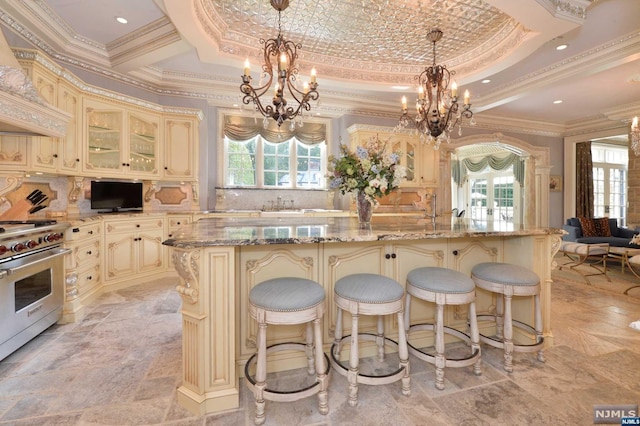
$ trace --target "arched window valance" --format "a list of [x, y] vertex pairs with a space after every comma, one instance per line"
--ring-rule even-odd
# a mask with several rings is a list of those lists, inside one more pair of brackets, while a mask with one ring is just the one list
[[495, 170], [503, 170], [513, 165], [513, 169], [515, 180], [522, 186], [524, 185], [525, 175], [525, 159], [518, 155], [513, 153], [503, 157], [491, 155], [484, 157], [477, 161], [468, 158], [453, 161], [452, 166], [452, 177], [457, 186], [462, 186], [469, 171], [474, 172], [480, 172], [488, 166]]
[[271, 120], [265, 130], [262, 119], [250, 117], [232, 116], [225, 116], [224, 125], [224, 135], [230, 139], [236, 141], [245, 141], [259, 135], [271, 143], [279, 143], [287, 141], [294, 137], [304, 144], [311, 145], [318, 144], [326, 140], [326, 125], [318, 123], [304, 123], [301, 127], [296, 124], [293, 131], [288, 124], [278, 127], [275, 121]]

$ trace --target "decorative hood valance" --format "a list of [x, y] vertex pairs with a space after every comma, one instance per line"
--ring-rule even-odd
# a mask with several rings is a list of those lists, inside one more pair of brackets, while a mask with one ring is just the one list
[[224, 135], [230, 139], [236, 141], [245, 141], [259, 135], [271, 143], [278, 143], [287, 141], [294, 137], [303, 143], [308, 145], [312, 145], [320, 143], [326, 140], [326, 125], [318, 123], [305, 123], [301, 126], [295, 125], [293, 130], [288, 126], [278, 127], [275, 121], [270, 120], [266, 129], [264, 128], [262, 118], [258, 118], [237, 116], [225, 116], [224, 123]]

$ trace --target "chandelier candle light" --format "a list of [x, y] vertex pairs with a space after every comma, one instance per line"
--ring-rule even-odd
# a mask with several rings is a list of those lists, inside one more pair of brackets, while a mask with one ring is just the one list
[[[270, 0], [270, 4], [278, 11], [278, 37], [265, 40], [260, 38], [260, 43], [264, 45], [262, 51], [264, 58], [259, 86], [254, 88], [251, 84], [250, 66], [248, 58], [245, 62], [240, 90], [244, 94], [243, 103], [247, 105], [252, 101], [257, 109], [264, 117], [264, 126], [268, 126], [268, 117], [273, 118], [277, 123], [279, 127], [287, 120], [291, 120], [291, 126], [295, 126], [295, 118], [299, 116], [298, 124], [302, 126], [302, 116], [305, 111], [310, 111], [310, 101], [316, 101], [319, 96], [317, 90], [316, 71], [314, 67], [311, 71], [309, 82], [300, 87], [299, 71], [296, 62], [298, 58], [297, 50], [302, 45], [283, 39], [281, 25], [281, 12], [289, 6], [289, 0]], [[271, 105], [264, 106], [260, 99], [270, 88], [276, 73], [276, 81]], [[285, 95], [285, 87], [289, 95], [298, 105], [288, 105]], [[264, 79], [269, 79], [264, 84]]]
[[457, 124], [459, 129], [459, 135], [461, 135], [461, 125], [464, 118], [469, 119], [471, 125], [475, 124], [471, 110], [470, 97], [468, 90], [464, 94], [464, 103], [461, 110], [458, 103], [458, 87], [454, 80], [448, 90], [451, 77], [456, 71], [450, 71], [443, 65], [436, 65], [436, 43], [443, 37], [443, 32], [438, 29], [432, 29], [427, 35], [427, 39], [433, 43], [433, 64], [425, 69], [420, 75], [414, 76], [418, 83], [418, 98], [416, 102], [416, 117], [411, 117], [408, 113], [406, 96], [402, 98], [402, 114], [400, 118], [398, 128], [414, 127], [421, 135], [421, 140], [434, 144], [434, 149], [438, 148], [442, 141], [450, 142], [450, 132]]

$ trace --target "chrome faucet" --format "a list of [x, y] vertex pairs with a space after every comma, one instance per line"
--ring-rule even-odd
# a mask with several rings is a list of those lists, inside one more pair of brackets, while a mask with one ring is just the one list
[[431, 214], [427, 214], [427, 210], [425, 207], [425, 218], [431, 218], [432, 223], [435, 227], [436, 221], [437, 216], [438, 218], [437, 211], [437, 197], [435, 193], [431, 195]]

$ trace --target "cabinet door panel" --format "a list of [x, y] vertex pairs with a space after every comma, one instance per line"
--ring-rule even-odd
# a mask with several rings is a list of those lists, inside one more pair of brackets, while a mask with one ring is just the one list
[[121, 278], [125, 276], [131, 276], [136, 273], [136, 251], [137, 245], [133, 235], [113, 234], [106, 233], [105, 238], [106, 254], [105, 275], [105, 281]]
[[122, 157], [123, 145], [124, 111], [106, 103], [85, 98], [83, 102], [84, 112], [84, 119], [85, 139], [88, 143], [84, 167], [84, 171], [95, 172], [93, 171], [118, 172], [125, 170], [124, 161]]
[[[247, 314], [249, 293], [254, 286], [269, 279], [285, 276], [303, 278], [318, 282], [318, 245], [305, 246], [275, 245], [266, 248], [246, 246], [240, 248], [240, 326], [241, 339], [240, 350], [242, 355], [247, 357], [255, 352], [256, 348], [257, 323]], [[291, 341], [304, 341], [305, 324], [290, 326], [269, 326], [267, 345]]]
[[58, 166], [59, 170], [70, 173], [78, 173], [80, 170], [82, 148], [80, 134], [80, 125], [81, 103], [79, 93], [69, 86], [61, 83], [58, 93], [58, 108], [72, 115], [67, 127], [67, 131], [65, 137], [60, 139], [60, 143], [58, 149]]
[[0, 163], [4, 168], [11, 169], [19, 168], [23, 170], [26, 168], [28, 160], [27, 151], [27, 137], [23, 136], [0, 136]]
[[195, 176], [195, 154], [198, 142], [196, 138], [196, 122], [192, 119], [181, 119], [176, 117], [165, 119], [164, 126], [165, 133], [164, 138], [164, 158], [163, 177], [173, 179], [193, 179]]
[[[325, 327], [325, 341], [331, 341], [333, 332], [335, 328], [335, 322], [337, 315], [337, 309], [334, 303], [334, 289], [336, 281], [345, 276], [356, 273], [369, 273], [387, 275], [389, 264], [385, 258], [387, 250], [385, 244], [356, 244], [340, 244], [340, 247], [333, 247], [329, 244], [325, 245], [324, 252], [324, 279], [326, 287], [327, 305], [326, 317], [328, 317], [329, 327]], [[359, 321], [360, 323], [359, 332], [375, 333], [377, 328], [377, 318], [373, 316], [362, 316]], [[345, 312], [343, 319], [343, 326], [345, 334], [350, 333], [351, 316]]]
[[164, 267], [164, 246], [162, 245], [163, 237], [163, 231], [157, 231], [155, 232], [147, 232], [141, 233], [137, 236], [137, 240], [138, 268], [137, 272], [144, 272]]
[[127, 167], [129, 172], [135, 175], [144, 175], [155, 176], [159, 175], [158, 162], [159, 117], [154, 115], [141, 113], [136, 111], [128, 113], [129, 138]]

